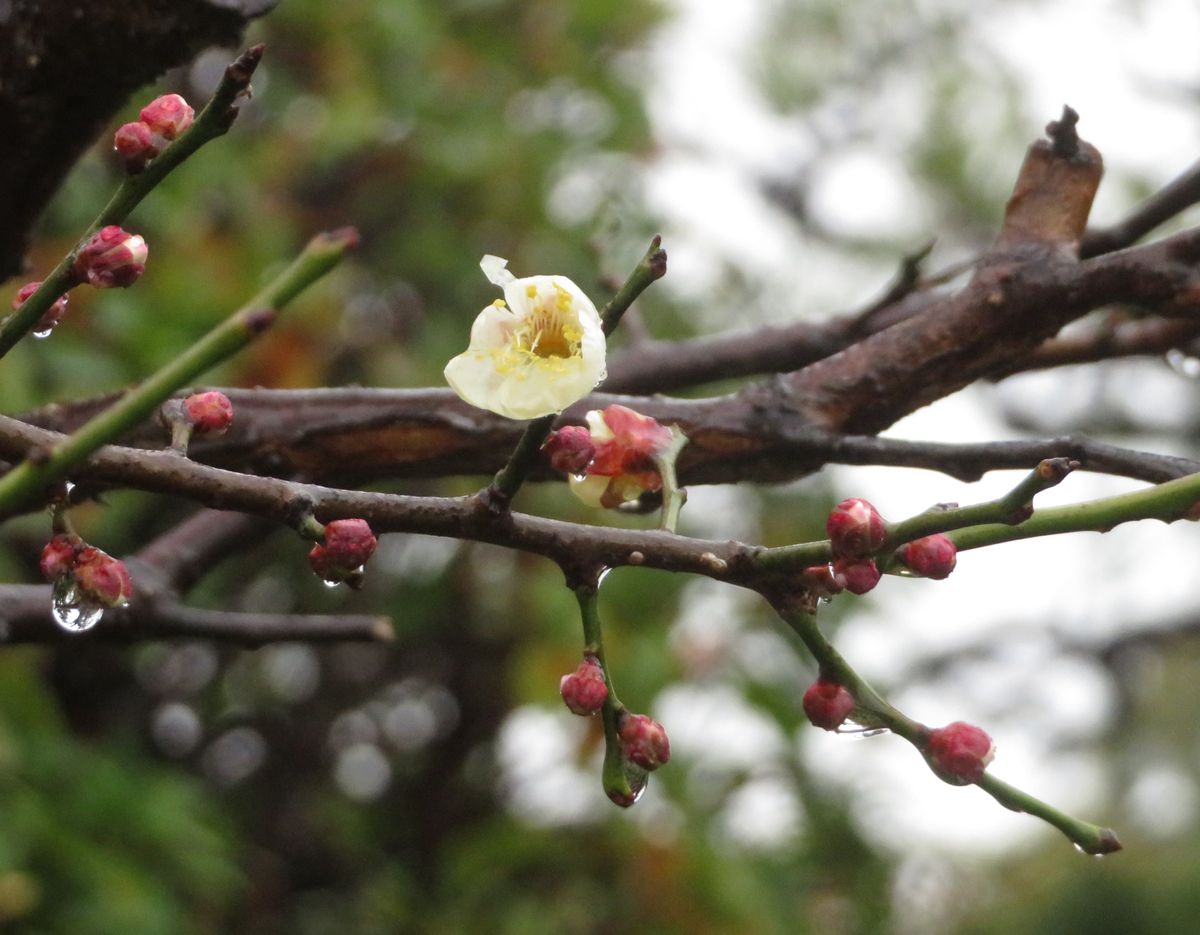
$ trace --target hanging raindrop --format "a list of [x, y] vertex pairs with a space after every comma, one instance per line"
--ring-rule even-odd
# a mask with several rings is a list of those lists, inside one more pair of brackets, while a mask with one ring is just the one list
[[86, 599], [81, 593], [71, 575], [63, 575], [55, 581], [52, 593], [52, 615], [59, 626], [70, 632], [82, 632], [92, 629], [103, 617], [104, 607], [96, 602]]

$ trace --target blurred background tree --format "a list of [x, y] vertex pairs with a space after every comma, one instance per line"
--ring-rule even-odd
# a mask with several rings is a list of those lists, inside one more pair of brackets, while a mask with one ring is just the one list
[[[602, 595], [623, 694], [669, 726], [677, 756], [633, 811], [611, 809], [596, 779], [601, 732], [561, 710], [554, 687], [579, 655], [577, 612], [553, 565], [491, 547], [397, 535], [384, 538], [363, 592], [328, 592], [308, 571], [295, 535], [283, 529], [206, 577], [193, 602], [242, 609], [383, 611], [396, 622], [393, 646], [281, 644], [250, 652], [204, 643], [9, 649], [0, 655], [0, 928], [17, 932], [513, 932], [1063, 932], [1190, 932], [1197, 913], [1195, 662], [1195, 599], [1154, 639], [1117, 629], [1081, 643], [1070, 626], [1042, 636], [1031, 656], [980, 631], [928, 640], [876, 672], [893, 689], [925, 702], [942, 692], [1041, 736], [1043, 746], [1014, 737], [1029, 763], [1051, 742], [1067, 752], [1090, 809], [1127, 818], [1130, 852], [1100, 863], [1065, 854], [1061, 839], [1012, 815], [979, 817], [997, 843], [919, 834], [928, 803], [967, 795], [941, 787], [903, 752], [895, 763], [934, 792], [902, 820], [879, 796], [889, 767], [846, 739], [811, 737], [798, 702], [814, 671], [755, 600], [711, 583], [622, 568]], [[899, 261], [936, 235], [939, 269], [972, 257], [993, 235], [1023, 146], [1055, 111], [1031, 99], [1012, 60], [981, 44], [979, 23], [1009, 7], [1061, 16], [1066, 3], [762, 2], [737, 10], [591, 0], [287, 0], [246, 34], [270, 49], [234, 132], [164, 183], [134, 216], [154, 255], [139, 288], [80, 295], [52, 340], [18, 346], [0, 368], [5, 412], [111, 391], [136, 380], [192, 343], [318, 229], [355, 224], [363, 250], [262, 343], [209, 377], [214, 385], [270, 387], [440, 385], [442, 368], [493, 291], [475, 267], [484, 252], [508, 257], [514, 270], [564, 273], [593, 291], [630, 267], [654, 229], [666, 232], [674, 271], [624, 331], [671, 338], [851, 308], [883, 289]], [[695, 489], [684, 519], [690, 533], [780, 543], [819, 537], [826, 507], [850, 475], [833, 472], [784, 487]], [[1147, 424], [1097, 388], [1122, 377], [1118, 365], [1053, 399], [1085, 397], [1088, 430], [1194, 455], [1195, 384], [1153, 363], [1180, 404], [1176, 422]], [[104, 136], [71, 174], [44, 221], [29, 262], [44, 270], [69, 248], [121, 175]], [[179, 522], [188, 505], [124, 491], [72, 512], [83, 536], [118, 555]], [[202, 101], [235, 50], [214, 48], [131, 99], [120, 123], [161, 87]], [[0, 575], [33, 581], [46, 521], [33, 515], [0, 531]], [[1114, 215], [1184, 166], [1181, 153], [1156, 150], [1155, 170], [1118, 164], [1109, 181]], [[966, 413], [988, 438], [1031, 425], [1019, 391]], [[713, 78], [745, 96], [713, 94], [678, 48], [728, 30], [731, 55], [708, 62]], [[862, 601], [830, 607], [862, 652], [887, 624]], [[557, 484], [527, 489], [527, 511], [593, 521]], [[878, 602], [892, 614], [956, 620], [973, 613], [971, 583], [957, 583], [956, 608]], [[386, 491], [464, 493], [478, 485], [471, 479], [380, 484]], [[1110, 5], [1113, 17], [1185, 16], [1166, 1]], [[1061, 722], [1062, 696], [1080, 696], [1091, 717]], [[1030, 665], [1054, 682], [1053, 698], [1030, 689]], [[954, 498], [924, 484], [910, 506]], [[1083, 561], [1094, 576], [1118, 560], [1092, 556]], [[995, 807], [981, 798], [965, 805], [972, 820]], [[746, 100], [760, 116], [734, 119]]]

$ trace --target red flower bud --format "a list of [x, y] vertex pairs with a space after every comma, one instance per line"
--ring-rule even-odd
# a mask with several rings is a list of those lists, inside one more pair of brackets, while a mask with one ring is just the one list
[[218, 391], [208, 391], [188, 396], [183, 402], [183, 408], [196, 433], [218, 435], [223, 434], [233, 421], [233, 406], [226, 395]]
[[551, 467], [557, 471], [577, 475], [583, 474], [587, 469], [595, 454], [596, 448], [589, 431], [585, 426], [567, 426], [552, 433], [543, 446]]
[[956, 545], [945, 534], [934, 534], [929, 536], [907, 543], [898, 550], [899, 557], [909, 569], [918, 575], [933, 579], [945, 579], [956, 568]]
[[846, 590], [859, 595], [867, 593], [877, 585], [881, 577], [881, 573], [873, 560], [867, 559], [854, 561], [843, 559], [836, 559], [832, 566], [835, 578]]
[[840, 727], [853, 710], [856, 704], [855, 699], [848, 689], [836, 682], [823, 679], [819, 679], [808, 687], [803, 697], [803, 708], [807, 717], [813, 725], [829, 731], [835, 731]]
[[177, 94], [166, 94], [155, 99], [140, 111], [140, 119], [150, 130], [169, 140], [174, 140], [191, 126], [194, 118], [194, 110], [183, 97]]
[[141, 236], [130, 234], [117, 225], [110, 225], [94, 234], [77, 256], [73, 268], [76, 278], [80, 281], [86, 281], [96, 288], [127, 287], [137, 280], [143, 273], [149, 249]]
[[333, 520], [325, 526], [324, 534], [325, 548], [331, 558], [347, 568], [356, 568], [366, 563], [374, 553], [377, 545], [377, 540], [366, 521], [358, 518]]
[[76, 553], [80, 550], [82, 543], [78, 536], [67, 534], [59, 534], [52, 537], [43, 548], [40, 560], [40, 571], [47, 582], [53, 582], [70, 573], [75, 565]]
[[930, 731], [926, 749], [926, 757], [933, 771], [948, 784], [964, 785], [976, 782], [981, 778], [994, 756], [994, 743], [987, 733], [975, 726], [961, 721]]
[[848, 498], [837, 505], [829, 514], [826, 526], [834, 556], [852, 558], [865, 557], [880, 547], [885, 539], [886, 531], [884, 520], [869, 502], [858, 498]]
[[624, 754], [628, 760], [647, 771], [651, 771], [668, 762], [670, 757], [669, 741], [664, 728], [648, 716], [641, 714], [627, 714], [621, 721], [618, 732]]
[[563, 676], [560, 682], [560, 693], [568, 709], [574, 713], [583, 716], [591, 716], [599, 711], [608, 695], [608, 691], [601, 666], [594, 657], [586, 657], [573, 673]]
[[812, 566], [804, 569], [800, 575], [800, 583], [819, 597], [828, 597], [840, 593], [844, 588], [844, 584], [834, 572], [829, 564]]
[[[65, 315], [68, 301], [68, 296], [64, 294], [56, 299], [41, 317], [32, 329], [35, 336], [44, 337], [58, 324]], [[42, 284], [42, 281], [35, 281], [24, 284], [17, 292], [12, 302], [12, 308], [15, 312], [33, 295]]]
[[106, 606], [113, 607], [126, 604], [132, 595], [132, 582], [125, 564], [97, 548], [85, 545], [77, 554], [73, 571], [75, 582], [80, 592], [85, 598]]
[[158, 155], [161, 150], [160, 139], [144, 122], [130, 122], [119, 127], [114, 136], [114, 149], [122, 159], [127, 171], [131, 173], [141, 172], [152, 158]]

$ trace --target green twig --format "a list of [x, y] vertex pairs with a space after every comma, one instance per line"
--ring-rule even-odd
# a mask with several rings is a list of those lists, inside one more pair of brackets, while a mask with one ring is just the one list
[[[537, 462], [539, 453], [557, 418], [557, 412], [537, 418], [529, 423], [508, 461], [480, 495], [489, 510], [497, 514], [506, 512], [512, 500]], [[617, 293], [599, 312], [605, 336], [610, 336], [631, 304], [651, 283], [666, 274], [666, 253], [661, 247], [661, 236], [655, 235], [646, 253]]]
[[0, 516], [11, 515], [43, 492], [48, 485], [66, 476], [71, 469], [97, 450], [154, 413], [167, 397], [217, 363], [231, 356], [271, 325], [280, 310], [308, 286], [332, 269], [357, 241], [357, 234], [350, 228], [315, 236], [301, 254], [255, 297], [187, 350], [50, 450], [39, 452], [0, 478]]
[[687, 443], [687, 437], [678, 426], [670, 426], [671, 442], [667, 448], [653, 457], [662, 480], [662, 498], [663, 502], [660, 529], [673, 533], [675, 532], [680, 511], [687, 498], [686, 490], [679, 486], [675, 468], [675, 463], [679, 453]]
[[605, 755], [602, 770], [602, 785], [608, 795], [624, 800], [630, 800], [638, 791], [630, 781], [629, 765], [623, 754], [618, 732], [620, 718], [626, 711], [616, 694], [605, 655], [602, 627], [598, 611], [598, 586], [595, 575], [592, 580], [576, 586], [574, 590], [580, 609], [585, 644], [584, 653], [596, 657], [600, 665], [608, 692], [601, 710], [605, 739]]
[[58, 298], [78, 284], [73, 271], [73, 266], [78, 253], [95, 232], [108, 225], [120, 224], [139, 203], [174, 169], [206, 143], [226, 133], [236, 117], [238, 98], [248, 91], [250, 80], [262, 56], [264, 46], [260, 44], [247, 50], [227, 68], [214, 94], [188, 130], [168, 146], [139, 173], [127, 175], [105, 207], [87, 229], [74, 247], [45, 278], [35, 293], [16, 311], [0, 324], [0, 357], [4, 356], [21, 338], [25, 336]]
[[[887, 536], [875, 555], [889, 557], [899, 545], [925, 536], [987, 524], [996, 524], [996, 528], [1015, 529], [1032, 515], [1032, 499], [1038, 493], [1060, 483], [1079, 464], [1064, 457], [1044, 460], [1007, 493], [993, 500], [966, 506], [949, 505], [935, 507], [909, 519], [887, 525]], [[759, 568], [782, 571], [802, 568], [829, 561], [831, 554], [828, 540], [766, 549], [756, 555], [754, 561]], [[889, 563], [886, 557], [881, 563], [881, 570], [887, 570]], [[1035, 516], [1041, 517], [1046, 511], [1039, 511]]]
[[986, 772], [976, 784], [1003, 806], [1014, 811], [1026, 813], [1043, 820], [1060, 831], [1084, 853], [1099, 856], [1121, 850], [1122, 845], [1115, 831], [1077, 819]]
[[[851, 717], [858, 723], [871, 727], [884, 727], [913, 744], [924, 755], [929, 733], [927, 727], [905, 715], [889, 703], [860, 676], [820, 631], [810, 597], [802, 594], [772, 594], [772, 601], [781, 618], [793, 629], [817, 661], [822, 677], [842, 685], [855, 697], [856, 707]], [[986, 772], [976, 784], [1006, 808], [1040, 818], [1059, 830], [1083, 852], [1098, 855], [1120, 850], [1121, 845], [1114, 831], [1072, 817]]]

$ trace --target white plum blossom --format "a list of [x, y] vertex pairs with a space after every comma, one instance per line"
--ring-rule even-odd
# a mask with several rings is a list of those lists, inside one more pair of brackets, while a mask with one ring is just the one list
[[506, 268], [507, 260], [488, 255], [479, 264], [490, 281], [504, 289], [504, 298], [483, 309], [472, 326], [468, 349], [450, 360], [444, 371], [448, 384], [466, 402], [509, 418], [524, 420], [558, 412], [587, 395], [604, 378], [606, 342], [599, 315], [592, 301], [568, 277], [543, 275], [517, 279]]

